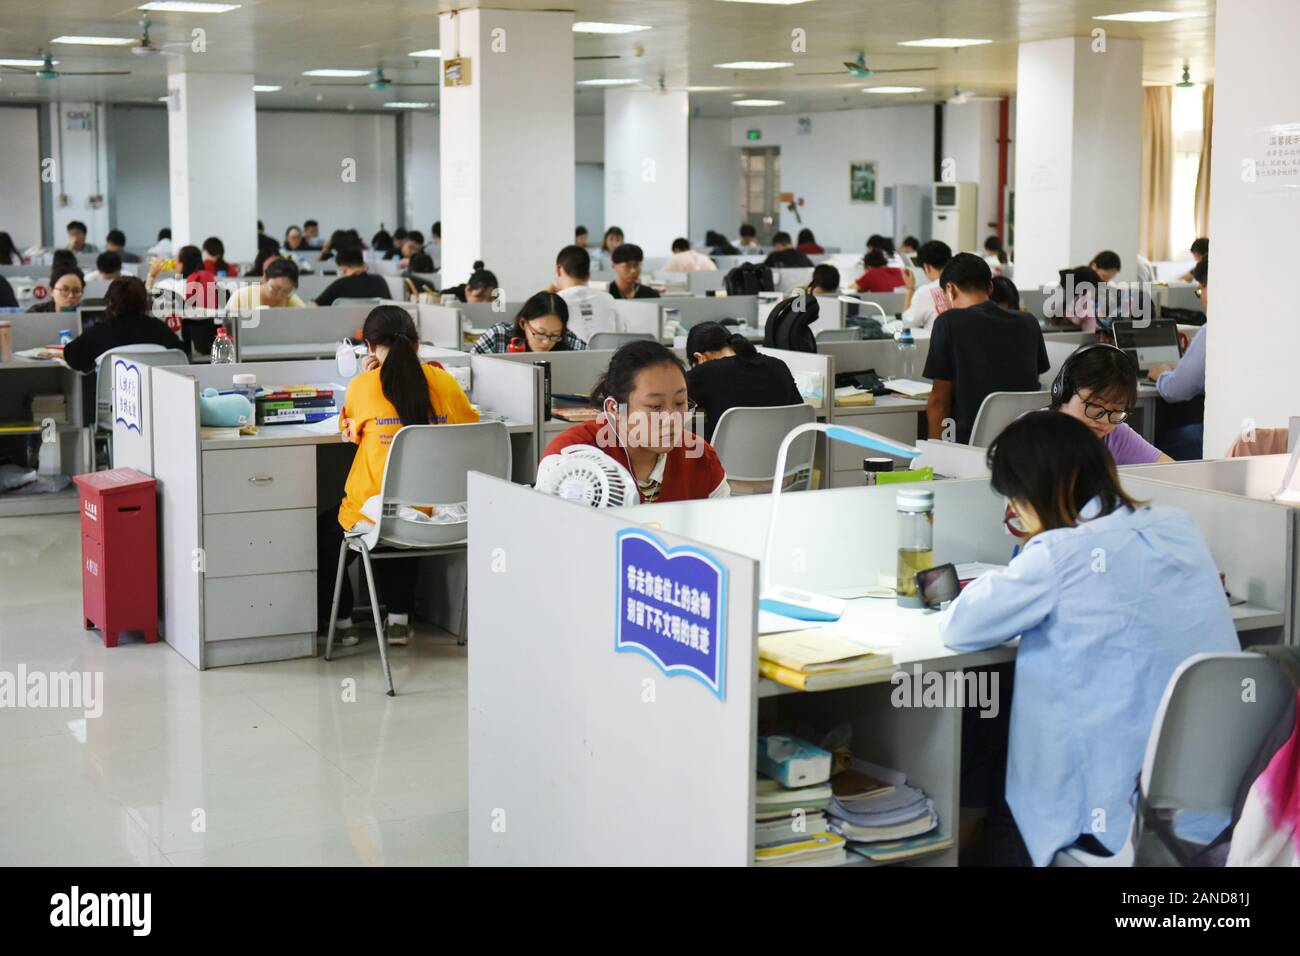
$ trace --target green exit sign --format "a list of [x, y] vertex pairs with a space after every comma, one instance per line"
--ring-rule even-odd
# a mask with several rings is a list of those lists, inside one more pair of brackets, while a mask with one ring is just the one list
[[757, 129], [752, 129], [747, 131], [747, 140], [752, 141], [757, 141], [761, 139], [761, 130]]

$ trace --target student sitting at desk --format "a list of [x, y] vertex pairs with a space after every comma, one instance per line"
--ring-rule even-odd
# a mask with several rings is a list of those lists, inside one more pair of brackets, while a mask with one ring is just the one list
[[213, 236], [205, 240], [202, 247], [204, 255], [203, 266], [210, 272], [219, 277], [238, 277], [239, 271], [237, 267], [227, 262], [224, 258], [224, 244], [220, 238]]
[[814, 267], [810, 282], [806, 290], [811, 294], [816, 295], [834, 296], [839, 294], [841, 282], [841, 278], [838, 268], [828, 263], [822, 263]]
[[1024, 313], [1010, 313], [989, 301], [992, 276], [988, 264], [976, 254], [960, 253], [944, 268], [938, 283], [953, 306], [936, 318], [923, 375], [933, 383], [926, 407], [928, 437], [968, 444], [976, 415], [984, 399], [994, 391], [1038, 391], [1039, 377], [1050, 368], [1042, 331], [1034, 318]]
[[486, 331], [470, 349], [472, 354], [486, 354], [516, 352], [582, 351], [588, 349], [588, 344], [568, 329], [569, 313], [568, 306], [562, 297], [554, 293], [538, 292], [526, 301], [513, 322], [502, 322]]
[[859, 292], [891, 293], [905, 285], [903, 270], [889, 266], [887, 256], [881, 249], [876, 248], [868, 251], [863, 260], [865, 270], [854, 283]]
[[184, 343], [166, 324], [150, 314], [150, 298], [143, 282], [136, 277], [122, 277], [112, 282], [106, 293], [104, 318], [87, 329], [64, 347], [63, 358], [68, 366], [79, 372], [86, 373], [94, 371], [98, 357], [111, 349], [124, 346], [147, 344], [186, 351]]
[[473, 303], [494, 301], [499, 287], [499, 283], [494, 273], [485, 269], [484, 261], [474, 261], [472, 274], [465, 283], [444, 289], [444, 294], [453, 294], [460, 302]]
[[903, 239], [898, 248], [899, 254], [907, 260], [909, 264], [912, 257], [917, 255], [920, 247], [920, 240], [913, 236], [909, 235]]
[[416, 252], [409, 258], [407, 267], [402, 274], [409, 301], [417, 301], [420, 295], [430, 296], [426, 301], [437, 302], [438, 290], [433, 282], [423, 277], [420, 273], [431, 274], [436, 270], [432, 257], [427, 253], [423, 252]]
[[1176, 509], [1142, 506], [1122, 491], [1112, 459], [1085, 426], [1068, 416], [1036, 411], [1013, 422], [999, 435], [988, 454], [993, 489], [1007, 498], [1031, 540], [1003, 572], [986, 573], [965, 588], [938, 625], [944, 644], [958, 652], [981, 651], [1018, 636], [1004, 802], [995, 798], [987, 824], [990, 849], [996, 863], [1045, 866], [1058, 850], [1077, 843], [1088, 851], [1115, 854], [1126, 844], [1133, 818], [1132, 801], [1154, 717], [1170, 675], [1189, 656], [1204, 652], [1236, 652], [1240, 647], [1217, 568], [1201, 535], [1187, 514]]
[[787, 365], [779, 359], [760, 353], [749, 340], [717, 322], [703, 322], [692, 327], [687, 335], [686, 350], [691, 368], [687, 375], [689, 398], [705, 411], [704, 438], [710, 440], [722, 413], [733, 407], [765, 407], [801, 404], [803, 400]]
[[623, 230], [617, 226], [610, 226], [605, 232], [602, 239], [601, 249], [606, 255], [610, 255], [615, 249], [625, 241], [625, 236]]
[[26, 310], [30, 313], [55, 312], [74, 312], [81, 305], [84, 292], [84, 279], [79, 269], [64, 267], [64, 271], [59, 271], [51, 276], [51, 293], [48, 298], [31, 306]]
[[[1203, 448], [1206, 350], [1208, 323], [1196, 332], [1176, 367], [1161, 365], [1149, 370], [1148, 378], [1154, 382], [1162, 403], [1157, 420], [1157, 445], [1177, 460], [1196, 460], [1202, 458]], [[1197, 293], [1208, 313], [1208, 256], [1203, 256], [1191, 272], [1198, 285]]]
[[793, 244], [789, 233], [782, 231], [776, 233], [773, 237], [773, 250], [766, 258], [763, 263], [763, 267], [774, 268], [812, 268], [813, 264], [806, 254], [796, 249]]
[[20, 307], [13, 289], [10, 284], [4, 276], [0, 275], [0, 308], [9, 309], [18, 309]]
[[292, 259], [275, 258], [264, 266], [260, 282], [242, 287], [230, 298], [227, 307], [230, 312], [244, 314], [258, 308], [303, 308], [307, 305], [296, 293], [299, 279], [299, 269]]
[[995, 275], [992, 279], [991, 284], [990, 301], [1008, 311], [1018, 313], [1023, 311], [1021, 307], [1019, 291], [1013, 281], [1005, 276]]
[[1096, 272], [1102, 283], [1110, 283], [1121, 270], [1122, 264], [1120, 256], [1111, 250], [1103, 250], [1094, 256], [1088, 267]]
[[96, 271], [88, 277], [88, 281], [106, 281], [111, 282], [122, 276], [122, 260], [116, 252], [106, 251], [99, 254], [96, 261]]
[[20, 265], [24, 264], [23, 258], [12, 238], [7, 231], [0, 231], [0, 265]]
[[672, 244], [672, 254], [664, 264], [661, 271], [668, 272], [709, 272], [717, 270], [717, 265], [709, 256], [692, 249], [689, 239], [682, 237], [677, 237]]
[[307, 247], [302, 231], [297, 225], [291, 225], [286, 230], [283, 247], [286, 252], [306, 251]]
[[584, 249], [571, 245], [561, 249], [556, 261], [556, 281], [545, 291], [558, 293], [569, 308], [568, 324], [576, 336], [586, 342], [597, 332], [615, 332], [621, 329], [613, 298], [608, 292], [590, 288], [590, 254]]
[[[345, 439], [358, 445], [345, 486], [345, 496], [336, 514], [326, 512], [318, 521], [318, 615], [322, 633], [327, 629], [333, 594], [334, 576], [344, 532], [378, 516], [362, 513], [370, 499], [380, 495], [389, 448], [397, 432], [406, 425], [475, 423], [480, 418], [451, 374], [418, 361], [418, 337], [412, 318], [402, 306], [377, 306], [366, 318], [362, 334], [370, 353], [366, 360], [366, 369], [350, 381], [340, 416], [340, 428]], [[413, 607], [418, 559], [391, 559], [375, 562], [378, 596], [389, 608], [385, 628], [390, 644], [407, 644], [413, 631], [408, 618]], [[336, 631], [345, 645], [357, 644], [356, 629], [351, 620], [353, 597], [347, 575], [343, 577]]]
[[1173, 460], [1146, 441], [1125, 422], [1131, 409], [1136, 405], [1138, 389], [1136, 362], [1126, 352], [1110, 344], [1090, 343], [1080, 347], [1066, 359], [1051, 386], [1051, 410], [1063, 412], [1081, 422], [1105, 445], [1116, 465], [1147, 464]]
[[341, 276], [328, 285], [315, 301], [316, 306], [330, 306], [339, 298], [373, 298], [388, 299], [392, 294], [385, 277], [369, 274], [361, 246], [346, 242], [334, 250], [335, 261]]
[[[1189, 251], [1196, 265], [1208, 257], [1208, 237], [1199, 237], [1192, 242]], [[1179, 277], [1179, 281], [1190, 283], [1196, 281], [1195, 268]]]
[[825, 248], [818, 244], [812, 230], [808, 228], [803, 228], [798, 232], [796, 250], [805, 255], [820, 255], [825, 254]]
[[1088, 333], [1095, 333], [1098, 328], [1098, 305], [1103, 295], [1102, 288], [1105, 284], [1098, 272], [1091, 267], [1081, 266], [1059, 272], [1063, 315], [1053, 316], [1058, 322], [1062, 319], [1077, 326], [1079, 330]]
[[141, 261], [139, 256], [125, 249], [127, 239], [124, 232], [118, 229], [112, 229], [107, 234], [105, 244], [105, 251], [116, 253], [119, 257], [121, 262], [131, 264], [137, 263]]
[[916, 329], [928, 328], [950, 306], [938, 279], [952, 258], [951, 248], [940, 240], [932, 240], [923, 244], [917, 252], [916, 258], [928, 281], [918, 288], [915, 274], [910, 267], [902, 269], [902, 284], [906, 287], [902, 320], [906, 326]]
[[984, 242], [985, 259], [996, 277], [1002, 275], [1002, 267], [1007, 264], [1008, 259], [1001, 239], [995, 235], [989, 235]]
[[547, 447], [543, 457], [559, 453], [568, 445], [583, 444], [598, 448], [627, 469], [637, 482], [642, 503], [727, 497], [730, 491], [725, 472], [713, 448], [703, 439], [686, 429], [686, 419], [692, 410], [685, 369], [674, 353], [660, 343], [643, 340], [626, 343], [613, 355], [608, 370], [592, 392], [592, 400], [599, 403], [603, 413], [594, 421], [577, 424], [556, 436]]
[[607, 290], [614, 299], [644, 298], [658, 298], [660, 293], [649, 287], [639, 283], [644, 255], [640, 246], [630, 243], [624, 243], [615, 249], [611, 256], [612, 267], [615, 277], [614, 281], [608, 285]]

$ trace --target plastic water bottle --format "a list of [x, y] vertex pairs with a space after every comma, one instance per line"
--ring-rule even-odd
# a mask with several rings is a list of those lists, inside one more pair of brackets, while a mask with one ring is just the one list
[[895, 377], [907, 379], [915, 377], [915, 366], [916, 348], [911, 329], [904, 325], [895, 335], [896, 346], [898, 354], [898, 370]]
[[211, 352], [211, 364], [232, 364], [236, 361], [234, 344], [228, 334], [225, 326], [218, 328]]

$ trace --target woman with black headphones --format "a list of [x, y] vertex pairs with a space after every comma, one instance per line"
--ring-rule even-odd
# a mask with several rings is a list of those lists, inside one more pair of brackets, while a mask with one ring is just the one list
[[1146, 464], [1173, 460], [1146, 441], [1127, 424], [1126, 420], [1136, 403], [1138, 370], [1135, 362], [1128, 354], [1113, 345], [1099, 343], [1083, 345], [1066, 359], [1051, 386], [1051, 409], [1067, 414], [1085, 424], [1105, 445], [1116, 465]]

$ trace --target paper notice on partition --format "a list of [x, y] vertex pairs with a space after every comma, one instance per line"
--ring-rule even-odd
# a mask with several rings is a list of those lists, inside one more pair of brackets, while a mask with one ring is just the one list
[[1300, 123], [1274, 125], [1262, 128], [1259, 153], [1254, 156], [1243, 158], [1241, 164], [1241, 174], [1243, 182], [1264, 193], [1279, 193], [1300, 188]]

